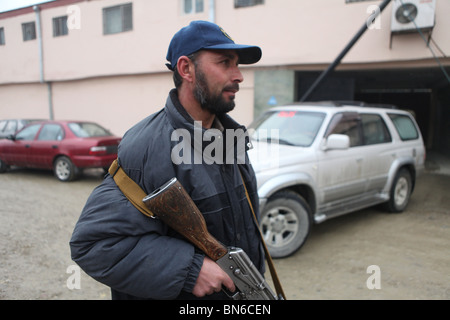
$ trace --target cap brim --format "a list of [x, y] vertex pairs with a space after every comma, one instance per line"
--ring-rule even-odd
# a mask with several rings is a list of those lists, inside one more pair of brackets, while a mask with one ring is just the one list
[[261, 48], [257, 46], [242, 45], [230, 43], [228, 44], [224, 44], [216, 45], [205, 47], [202, 49], [211, 50], [236, 50], [239, 56], [239, 64], [252, 64], [256, 63], [260, 60], [262, 56], [262, 52]]

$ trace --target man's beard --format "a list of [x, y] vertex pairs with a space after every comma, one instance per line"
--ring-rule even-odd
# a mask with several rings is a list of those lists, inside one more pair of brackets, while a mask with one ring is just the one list
[[216, 95], [211, 94], [210, 90], [209, 90], [206, 78], [204, 73], [197, 68], [196, 69], [196, 77], [197, 81], [194, 90], [194, 96], [200, 104], [202, 109], [209, 111], [211, 114], [218, 115], [227, 113], [233, 110], [235, 107], [234, 97], [228, 102], [226, 102], [222, 95], [223, 91], [230, 90], [239, 90], [239, 84], [236, 83], [232, 85], [225, 87], [220, 94]]

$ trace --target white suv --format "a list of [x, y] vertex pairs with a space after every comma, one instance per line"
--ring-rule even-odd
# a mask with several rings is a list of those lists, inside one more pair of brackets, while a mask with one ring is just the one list
[[392, 108], [357, 106], [329, 102], [327, 103], [312, 103], [272, 108], [249, 126], [254, 147], [248, 153], [256, 173], [260, 199], [261, 227], [269, 250], [275, 258], [285, 257], [297, 251], [306, 241], [312, 225], [340, 215], [352, 212], [381, 203], [391, 212], [401, 212], [406, 208], [417, 177], [423, 171], [426, 153], [422, 137], [416, 122], [410, 113]]

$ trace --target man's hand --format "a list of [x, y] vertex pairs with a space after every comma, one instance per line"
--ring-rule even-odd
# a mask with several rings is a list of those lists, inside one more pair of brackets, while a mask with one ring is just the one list
[[216, 292], [220, 292], [223, 286], [232, 292], [236, 290], [235, 286], [231, 278], [212, 260], [205, 256], [204, 261], [192, 293], [197, 297], [203, 297], [206, 295], [210, 295]]

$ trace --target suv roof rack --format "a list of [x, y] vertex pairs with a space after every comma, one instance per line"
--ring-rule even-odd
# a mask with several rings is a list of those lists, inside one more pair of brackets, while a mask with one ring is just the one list
[[335, 106], [337, 107], [346, 106], [355, 106], [362, 107], [367, 106], [367, 103], [363, 102], [364, 101], [339, 100], [334, 100], [330, 101], [322, 101], [322, 103], [330, 104]]
[[378, 108], [394, 109], [398, 109], [398, 107], [394, 105], [388, 104], [367, 104], [367, 107]]
[[367, 107], [377, 108], [398, 109], [398, 107], [394, 105], [388, 104], [367, 103], [362, 101], [350, 101], [342, 100], [332, 100], [328, 101], [324, 101], [304, 102], [296, 102], [293, 104], [298, 105], [307, 105], [328, 106], [341, 107], [346, 106]]

